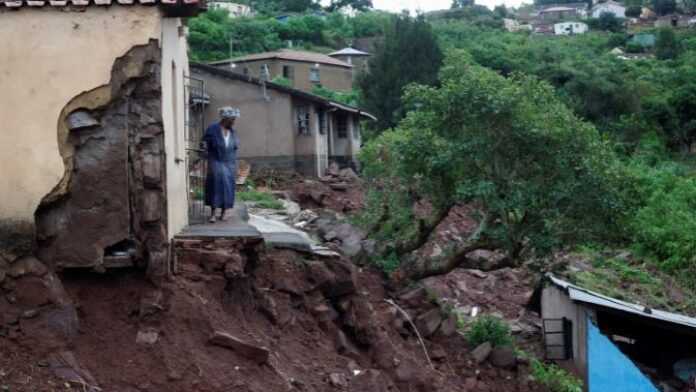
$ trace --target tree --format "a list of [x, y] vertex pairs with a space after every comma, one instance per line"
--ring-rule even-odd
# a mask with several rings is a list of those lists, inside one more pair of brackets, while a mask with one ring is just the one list
[[619, 32], [624, 30], [624, 19], [616, 17], [613, 13], [605, 12], [601, 13], [599, 18], [591, 19], [588, 21], [588, 25], [594, 29], [613, 32]]
[[639, 5], [632, 5], [626, 8], [625, 15], [628, 17], [636, 18], [640, 17], [640, 16], [642, 12], [642, 7]]
[[[592, 125], [581, 120], [559, 101], [552, 86], [533, 77], [518, 74], [506, 78], [490, 70], [471, 64], [467, 54], [454, 54], [449, 57], [441, 75], [441, 87], [417, 86], [409, 88], [405, 100], [416, 108], [395, 129], [384, 133], [365, 147], [362, 160], [370, 186], [367, 211], [371, 214], [374, 233], [390, 230], [394, 245], [390, 251], [401, 259], [396, 279], [419, 279], [448, 272], [460, 266], [488, 269], [514, 265], [524, 250], [542, 254], [563, 243], [610, 238], [620, 232], [622, 217], [618, 212], [623, 200], [619, 191], [620, 167], [612, 149]], [[421, 247], [452, 207], [459, 204], [468, 206], [471, 230], [467, 238], [452, 241], [435, 254], [420, 258], [413, 250]], [[502, 249], [508, 257], [493, 264], [484, 265], [469, 254], [479, 249]], [[416, 217], [412, 205], [426, 200], [432, 207], [432, 213], [425, 217]]]
[[656, 13], [660, 16], [675, 13], [677, 6], [676, 0], [652, 0], [653, 8]]
[[326, 7], [327, 11], [332, 12], [346, 8], [358, 11], [364, 11], [373, 8], [372, 0], [331, 0], [330, 4]]
[[223, 10], [210, 10], [197, 17], [190, 19], [189, 26], [189, 35], [188, 40], [191, 50], [190, 56], [193, 61], [210, 61], [223, 59], [229, 57], [230, 51], [229, 47], [230, 37], [228, 29], [229, 15], [227, 11]]
[[502, 4], [494, 7], [493, 12], [496, 17], [503, 18], [507, 18], [509, 13], [508, 10], [504, 4]]
[[362, 75], [358, 79], [362, 102], [366, 108], [378, 117], [377, 129], [382, 130], [395, 126], [404, 114], [401, 98], [404, 87], [411, 83], [417, 83], [431, 85], [436, 83], [438, 71], [442, 63], [443, 55], [429, 24], [422, 15], [415, 18], [404, 15], [394, 16], [386, 28], [384, 42], [378, 45], [369, 62], [369, 68], [370, 72]]
[[655, 45], [655, 54], [657, 58], [662, 60], [675, 59], [680, 54], [680, 44], [673, 29], [669, 28], [661, 28], [657, 34]]

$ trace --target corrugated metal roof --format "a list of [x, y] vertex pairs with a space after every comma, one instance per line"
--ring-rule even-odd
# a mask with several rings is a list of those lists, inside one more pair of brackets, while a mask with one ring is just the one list
[[352, 68], [352, 65], [324, 54], [314, 52], [287, 50], [279, 50], [281, 51], [259, 53], [221, 61], [212, 62], [211, 65], [222, 65], [230, 63], [242, 63], [246, 62], [270, 59], [274, 59], [322, 64], [339, 66], [341, 67]]
[[672, 323], [694, 328], [696, 328], [696, 318], [646, 307], [638, 304], [629, 303], [594, 292], [580, 287], [560, 279], [549, 273], [546, 276], [550, 282], [559, 287], [564, 289], [568, 294], [571, 300], [579, 302], [586, 303], [621, 311], [644, 317]]
[[351, 47], [347, 47], [345, 48], [334, 52], [329, 54], [329, 56], [367, 56], [371, 55], [369, 53], [358, 50]]
[[47, 6], [56, 7], [77, 6], [82, 7], [94, 5], [95, 6], [122, 5], [131, 5], [136, 4], [149, 5], [160, 4], [168, 6], [181, 5], [195, 5], [203, 2], [200, 0], [0, 0], [0, 7], [4, 6], [8, 8], [19, 8], [24, 6], [33, 7], [40, 7]]

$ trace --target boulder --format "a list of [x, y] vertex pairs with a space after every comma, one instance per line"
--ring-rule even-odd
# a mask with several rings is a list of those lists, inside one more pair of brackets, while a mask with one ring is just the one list
[[420, 305], [427, 300], [427, 292], [424, 287], [419, 287], [408, 291], [404, 293], [399, 296], [399, 302], [408, 306], [415, 307]]
[[81, 366], [75, 356], [71, 351], [60, 351], [50, 355], [47, 362], [49, 367], [55, 376], [69, 383], [70, 383], [82, 386], [80, 390], [90, 391], [100, 391], [101, 389], [97, 388], [97, 383], [96, 381], [89, 371]]
[[457, 317], [455, 314], [451, 314], [443, 320], [440, 326], [439, 331], [444, 337], [449, 337], [455, 334], [457, 330]]
[[426, 338], [432, 335], [436, 332], [442, 321], [441, 309], [435, 308], [420, 315], [416, 317], [415, 324], [418, 330], [422, 337]]
[[517, 358], [513, 348], [509, 346], [504, 346], [502, 347], [497, 347], [493, 348], [490, 354], [489, 361], [495, 366], [499, 368], [508, 369], [514, 369], [517, 365]]
[[141, 299], [139, 307], [139, 317], [144, 318], [153, 315], [163, 310], [164, 310], [163, 301], [163, 292], [160, 290], [152, 290], [144, 295]]
[[24, 308], [37, 308], [51, 303], [51, 297], [48, 285], [42, 278], [34, 276], [25, 276], [15, 280], [15, 285], [14, 290], [15, 294], [16, 304]]
[[241, 356], [254, 362], [259, 365], [262, 364], [267, 363], [270, 355], [270, 351], [264, 347], [248, 343], [236, 337], [221, 331], [215, 331], [208, 341], [211, 344], [230, 349]]
[[329, 184], [330, 188], [336, 191], [339, 191], [344, 192], [348, 190], [349, 186], [349, 184], [345, 182], [339, 182], [337, 183], [331, 183]]
[[344, 373], [331, 373], [329, 376], [329, 383], [333, 386], [339, 388], [346, 388], [348, 387], [348, 383], [347, 378]]
[[152, 345], [156, 343], [159, 337], [159, 332], [154, 329], [146, 329], [138, 331], [136, 338], [136, 344], [148, 345]]
[[336, 333], [335, 342], [336, 351], [341, 355], [351, 358], [359, 358], [360, 356], [359, 350], [352, 343], [346, 335], [342, 330], [338, 329]]
[[9, 269], [7, 273], [10, 277], [17, 278], [27, 275], [40, 276], [44, 276], [48, 271], [44, 264], [36, 258], [31, 256], [23, 257], [14, 262]]
[[339, 177], [343, 178], [347, 180], [358, 180], [360, 177], [350, 168], [347, 168], [340, 170], [339, 174], [338, 172]]
[[474, 349], [471, 354], [477, 364], [484, 362], [490, 355], [492, 351], [492, 346], [490, 342], [484, 342]]

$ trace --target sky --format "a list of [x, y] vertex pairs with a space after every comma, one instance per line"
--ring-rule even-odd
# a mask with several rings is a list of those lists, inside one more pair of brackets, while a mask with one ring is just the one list
[[[404, 9], [408, 9], [411, 11], [421, 10], [426, 12], [429, 11], [450, 8], [452, 0], [373, 0], [374, 8], [386, 10], [394, 12], [399, 12]], [[490, 8], [500, 4], [505, 4], [506, 6], [513, 7], [519, 6], [522, 2], [522, 0], [475, 0], [476, 4], [484, 5]]]

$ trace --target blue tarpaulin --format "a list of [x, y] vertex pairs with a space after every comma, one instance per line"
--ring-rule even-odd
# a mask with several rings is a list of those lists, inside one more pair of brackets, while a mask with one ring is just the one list
[[588, 378], [589, 392], [659, 392], [648, 378], [634, 365], [632, 361], [621, 352], [611, 340], [602, 334], [592, 321], [588, 319], [587, 347], [588, 351]]

